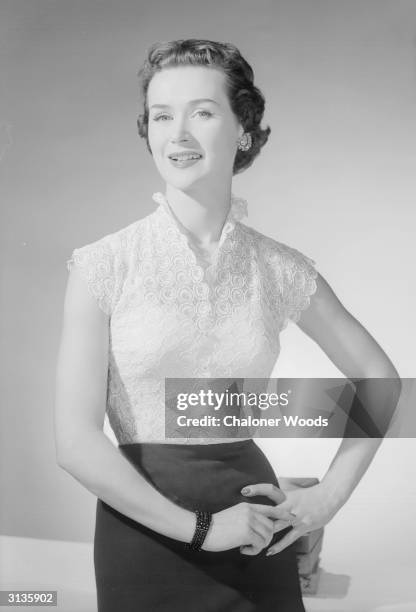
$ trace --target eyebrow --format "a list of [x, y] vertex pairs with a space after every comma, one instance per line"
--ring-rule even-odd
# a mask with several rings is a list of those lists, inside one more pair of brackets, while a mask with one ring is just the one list
[[[210, 102], [216, 104], [218, 107], [219, 105], [215, 100], [207, 98], [199, 98], [201, 99], [197, 99], [191, 100], [189, 104], [194, 105], [203, 102]], [[170, 108], [170, 106], [169, 105], [161, 104], [155, 104], [150, 107], [151, 108]]]

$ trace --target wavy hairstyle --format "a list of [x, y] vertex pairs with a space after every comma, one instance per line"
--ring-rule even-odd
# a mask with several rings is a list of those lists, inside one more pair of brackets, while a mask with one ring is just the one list
[[271, 130], [269, 126], [264, 129], [260, 127], [265, 107], [265, 99], [262, 93], [254, 84], [254, 74], [251, 67], [233, 44], [197, 39], [180, 39], [168, 42], [157, 42], [150, 46], [147, 52], [147, 57], [138, 73], [140, 90], [143, 101], [144, 112], [138, 116], [137, 124], [139, 135], [146, 140], [147, 148], [151, 154], [148, 136], [148, 115], [147, 94], [149, 83], [155, 74], [165, 68], [177, 66], [190, 65], [203, 66], [221, 69], [226, 77], [226, 90], [231, 108], [245, 131], [251, 133], [252, 145], [248, 151], [242, 151], [238, 149], [234, 160], [233, 174], [237, 174], [250, 166], [268, 139]]

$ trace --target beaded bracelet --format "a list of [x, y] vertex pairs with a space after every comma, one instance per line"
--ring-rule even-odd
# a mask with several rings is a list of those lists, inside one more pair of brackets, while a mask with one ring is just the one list
[[196, 517], [196, 526], [194, 534], [191, 542], [186, 545], [189, 549], [195, 551], [200, 551], [210, 526], [212, 518], [212, 514], [205, 511], [197, 510], [195, 511]]

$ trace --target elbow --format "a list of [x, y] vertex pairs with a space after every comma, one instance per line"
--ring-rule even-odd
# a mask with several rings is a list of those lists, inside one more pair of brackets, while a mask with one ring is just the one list
[[[367, 377], [369, 378], [380, 379], [386, 383], [390, 392], [390, 394], [398, 398], [401, 394], [402, 390], [402, 381], [396, 369], [392, 366], [383, 371], [379, 371], [375, 374]], [[387, 388], [385, 385], [384, 388]]]
[[397, 400], [398, 401], [402, 393], [403, 388], [403, 384], [401, 379], [398, 373], [396, 371], [397, 376], [394, 377], [395, 391], [395, 393]]
[[69, 437], [67, 434], [64, 440], [58, 438], [55, 444], [56, 458], [56, 462], [58, 466], [69, 472], [75, 467], [75, 469], [89, 457], [90, 457], [98, 438], [106, 437], [102, 430], [94, 429], [89, 429], [81, 433], [78, 431]]
[[57, 441], [55, 443], [55, 450], [56, 462], [58, 466], [66, 471], [70, 471], [70, 466], [73, 464], [75, 455], [79, 453], [79, 448], [76, 452], [75, 448], [75, 444], [67, 442]]
[[401, 388], [401, 379], [399, 374], [393, 364], [386, 355], [384, 360], [375, 361], [374, 363], [369, 363], [365, 369], [364, 376], [367, 378], [375, 378], [390, 379], [396, 386]]
[[398, 372], [393, 364], [390, 360], [388, 360], [388, 364], [386, 368], [386, 372], [384, 376], [384, 377], [389, 378], [396, 381], [394, 382], [401, 388], [402, 383], [400, 376]]
[[56, 464], [59, 469], [61, 469], [69, 474], [71, 474], [71, 468], [69, 467], [69, 463], [64, 460], [58, 459], [57, 458]]
[[63, 467], [65, 459], [63, 449], [61, 444], [59, 443], [55, 431], [55, 439], [54, 443], [55, 449], [55, 457], [56, 465], [61, 468]]
[[56, 463], [58, 467], [64, 469], [65, 471], [69, 471], [71, 462], [70, 454], [67, 450], [60, 448], [56, 448]]
[[394, 395], [399, 398], [402, 392], [402, 388], [403, 386], [402, 381], [399, 374], [392, 363], [389, 370], [387, 374], [386, 372], [385, 378], [388, 378], [392, 387]]
[[401, 391], [402, 386], [402, 382], [399, 374], [391, 362], [386, 368], [379, 373], [376, 377], [384, 379], [389, 379], [391, 383], [397, 390]]

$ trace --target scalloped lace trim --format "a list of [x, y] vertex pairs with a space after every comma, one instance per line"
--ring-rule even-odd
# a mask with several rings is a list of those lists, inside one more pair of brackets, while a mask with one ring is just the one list
[[109, 364], [108, 416], [119, 443], [142, 441], [164, 441], [164, 377], [221, 378], [239, 377], [268, 378], [280, 352], [279, 334], [290, 320], [297, 322], [317, 288], [315, 262], [296, 250], [265, 236], [240, 222], [247, 213], [247, 202], [241, 198], [233, 197], [213, 261], [207, 265], [195, 250], [189, 236], [181, 230], [163, 195], [159, 192], [152, 197], [160, 206], [156, 211], [133, 225], [131, 231], [126, 229], [75, 250], [67, 263], [68, 270], [75, 261], [79, 267], [91, 292], [104, 312], [111, 315], [111, 346]]

